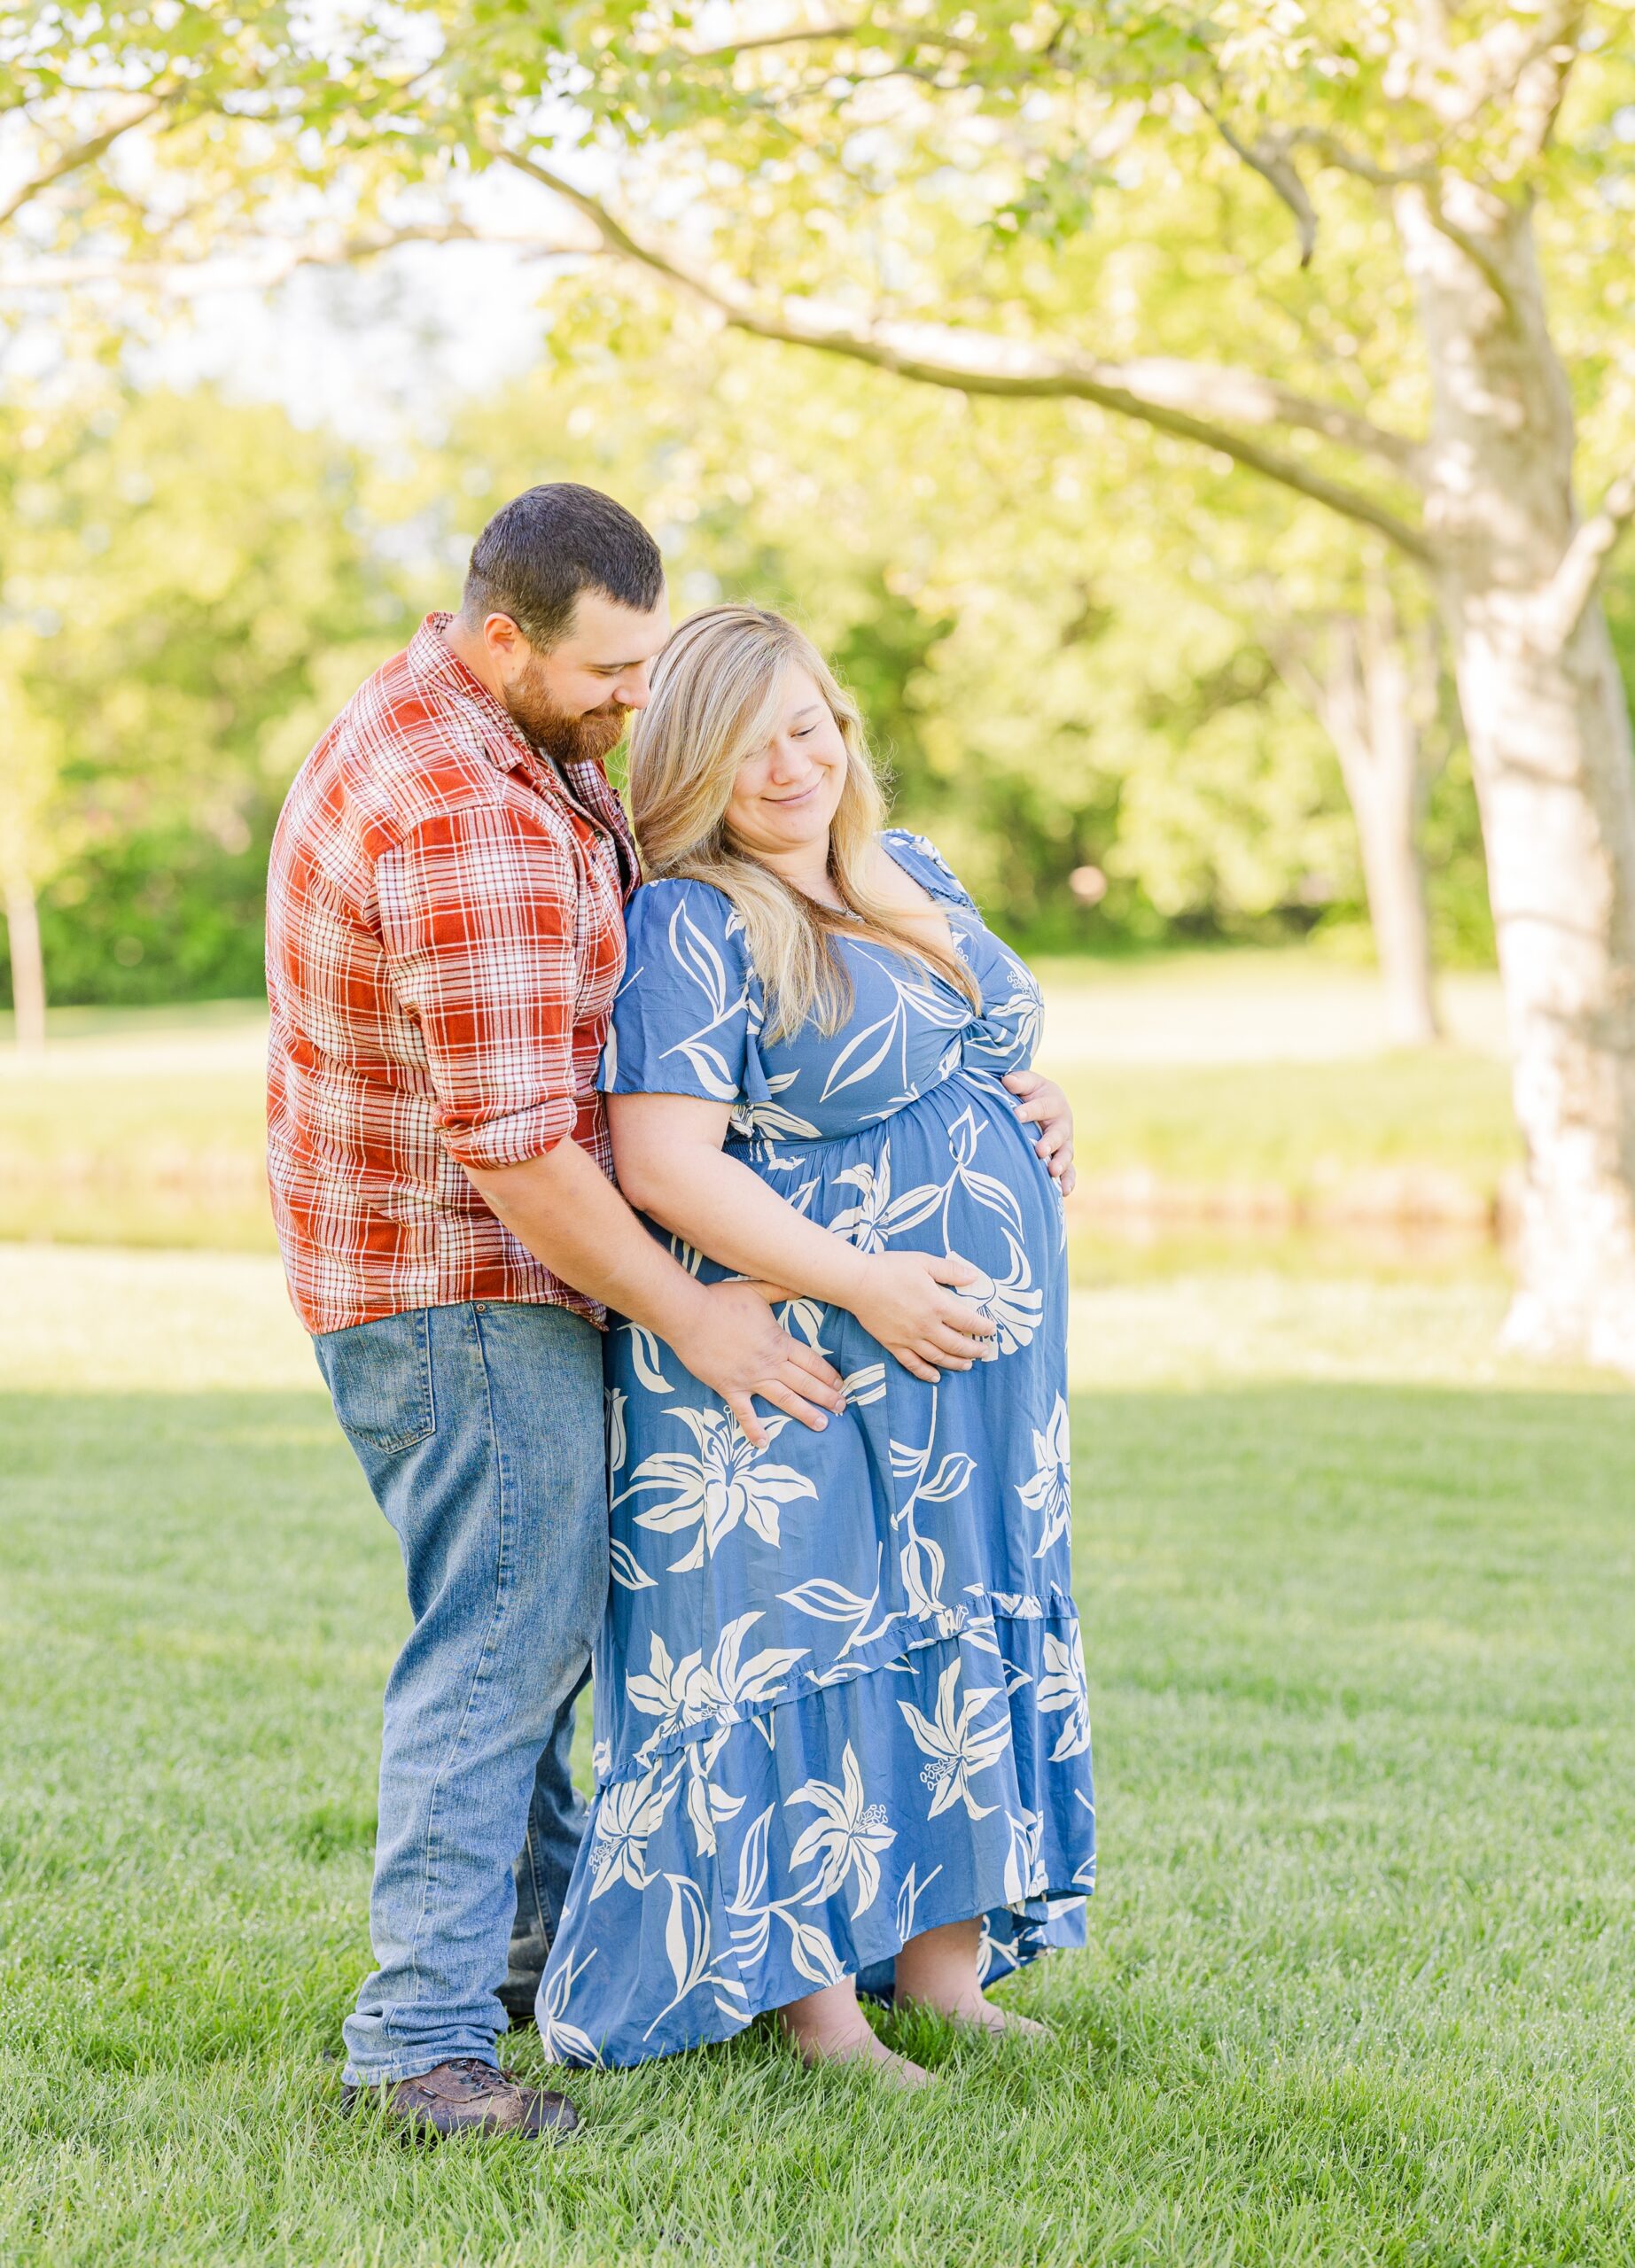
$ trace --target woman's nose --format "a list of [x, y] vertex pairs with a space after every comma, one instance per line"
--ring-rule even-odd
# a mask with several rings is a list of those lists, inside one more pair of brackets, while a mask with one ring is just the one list
[[768, 772], [771, 781], [777, 785], [791, 784], [805, 778], [811, 766], [804, 752], [794, 747], [775, 743], [771, 750]]

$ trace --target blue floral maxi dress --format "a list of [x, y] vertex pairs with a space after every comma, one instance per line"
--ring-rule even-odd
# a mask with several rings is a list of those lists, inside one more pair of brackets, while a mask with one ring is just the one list
[[[804, 1214], [867, 1250], [957, 1251], [984, 1272], [970, 1294], [998, 1326], [998, 1356], [925, 1384], [898, 1364], [847, 1311], [800, 1299], [781, 1311], [848, 1379], [849, 1410], [818, 1434], [776, 1413], [757, 1453], [726, 1410], [650, 1332], [613, 1318], [607, 1348], [612, 1585], [595, 1667], [596, 1794], [538, 2003], [546, 2050], [559, 2062], [626, 2065], [733, 2036], [761, 2012], [883, 1963], [921, 1930], [983, 1915], [983, 1974], [991, 1981], [1048, 1946], [1080, 1944], [1095, 1860], [1089, 1724], [1078, 1623], [1071, 1588], [1064, 1227], [1060, 1198], [1000, 1079], [1031, 1060], [1039, 1019], [1038, 988], [924, 840], [891, 829], [885, 849], [939, 904], [982, 996], [981, 1013], [925, 965], [859, 938], [840, 941], [856, 997], [844, 1028], [765, 1041], [762, 996], [731, 904], [711, 886], [681, 881], [643, 886], [628, 909], [628, 962], [601, 1077], [608, 1092], [673, 1092], [732, 1103], [728, 1150]], [[706, 1282], [728, 1273], [676, 1241], [677, 1254]]]

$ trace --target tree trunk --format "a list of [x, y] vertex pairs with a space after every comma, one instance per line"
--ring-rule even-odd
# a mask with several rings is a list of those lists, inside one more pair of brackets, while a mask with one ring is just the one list
[[1370, 919], [1384, 995], [1388, 1036], [1394, 1045], [1428, 1045], [1439, 1037], [1420, 832], [1430, 773], [1424, 750], [1424, 728], [1435, 697], [1436, 655], [1405, 626], [1384, 585], [1370, 586], [1366, 613], [1330, 624], [1322, 653], [1296, 672], [1299, 688], [1335, 746], [1357, 828]]
[[14, 870], [6, 876], [4, 898], [10, 955], [16, 1047], [35, 1052], [44, 1047], [46, 1033], [46, 996], [36, 899], [31, 882], [24, 872]]
[[1540, 1356], [1579, 1355], [1635, 1372], [1635, 778], [1627, 704], [1600, 604], [1564, 622], [1553, 583], [1575, 527], [1572, 413], [1566, 379], [1548, 332], [1528, 210], [1461, 181], [1444, 182], [1444, 219], [1465, 237], [1461, 246], [1434, 221], [1419, 189], [1398, 192], [1398, 218], [1421, 307], [1433, 384], [1432, 485], [1428, 515], [1482, 813], [1499, 964], [1514, 1052], [1514, 1101], [1527, 1153], [1517, 1289], [1506, 1334], [1512, 1346]]

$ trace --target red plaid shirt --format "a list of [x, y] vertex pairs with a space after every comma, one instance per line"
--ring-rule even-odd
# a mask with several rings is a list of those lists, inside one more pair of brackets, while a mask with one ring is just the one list
[[479, 1299], [563, 1304], [600, 1323], [603, 1311], [537, 1262], [484, 1204], [463, 1167], [494, 1168], [539, 1156], [570, 1134], [611, 1174], [603, 1105], [594, 1084], [609, 1010], [624, 967], [623, 904], [638, 875], [625, 815], [599, 765], [567, 766], [571, 797], [493, 697], [453, 655], [440, 633], [450, 617], [436, 614], [361, 688], [300, 770], [275, 836], [268, 892], [269, 1167], [275, 1216], [292, 1300], [308, 1330], [321, 1333], [417, 1307]]

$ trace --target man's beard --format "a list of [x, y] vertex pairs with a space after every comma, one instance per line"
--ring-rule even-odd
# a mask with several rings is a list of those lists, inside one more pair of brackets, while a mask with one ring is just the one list
[[630, 711], [622, 704], [611, 703], [580, 715], [570, 715], [559, 708], [541, 681], [543, 673], [536, 658], [531, 660], [522, 677], [504, 691], [503, 700], [513, 722], [533, 746], [561, 765], [604, 760], [622, 737]]

